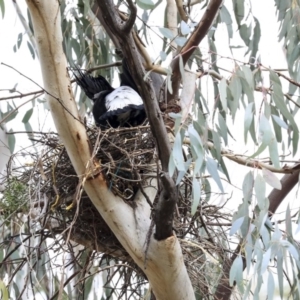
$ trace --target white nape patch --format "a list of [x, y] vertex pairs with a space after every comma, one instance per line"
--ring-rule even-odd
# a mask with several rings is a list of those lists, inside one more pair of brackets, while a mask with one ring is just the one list
[[108, 95], [105, 97], [106, 101], [105, 105], [108, 111], [113, 111], [118, 109], [122, 109], [130, 105], [136, 105], [138, 106], [143, 104], [143, 102], [141, 98], [137, 92], [130, 87], [126, 86], [121, 86], [113, 91]]

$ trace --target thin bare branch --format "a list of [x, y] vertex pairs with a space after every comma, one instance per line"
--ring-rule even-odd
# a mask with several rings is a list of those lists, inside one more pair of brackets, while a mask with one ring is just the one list
[[4, 118], [0, 120], [0, 124], [5, 123], [6, 120], [13, 114], [17, 111], [18, 111], [18, 109], [26, 104], [31, 101], [37, 98], [40, 95], [36, 95], [38, 96], [35, 96], [26, 101], [18, 106], [7, 114]]
[[5, 100], [7, 100], [19, 98], [23, 98], [29, 96], [36, 95], [37, 97], [43, 94], [44, 92], [44, 90], [40, 90], [36, 91], [28, 93], [21, 93], [18, 95], [3, 97], [0, 98], [0, 101]]
[[40, 88], [44, 91], [43, 92], [50, 96], [59, 102], [59, 103], [71, 116], [79, 122], [83, 124], [81, 120], [76, 117], [64, 104], [63, 101], [46, 90], [42, 88], [39, 84], [30, 78], [13, 67], [2, 62], [1, 64], [7, 67], [12, 69], [19, 74], [35, 84]]

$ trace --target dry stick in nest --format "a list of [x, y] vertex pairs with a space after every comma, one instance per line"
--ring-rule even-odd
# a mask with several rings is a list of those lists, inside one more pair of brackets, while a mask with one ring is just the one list
[[[101, 250], [105, 253], [110, 253], [113, 257], [127, 261], [130, 258], [123, 255], [120, 257], [116, 256], [112, 253], [116, 253], [121, 256], [122, 252], [121, 248], [123, 249], [111, 235], [111, 231], [104, 233], [105, 239], [101, 239], [103, 235], [98, 225], [99, 218], [96, 211], [94, 216], [92, 212], [93, 205], [90, 203], [90, 208], [87, 207], [87, 196], [83, 194], [83, 200], [80, 204], [80, 214], [77, 220], [80, 223], [75, 223], [73, 229], [77, 232], [72, 232], [71, 239], [74, 234], [78, 233], [80, 238], [82, 233], [79, 229], [83, 226], [88, 230], [84, 232], [88, 235], [82, 239], [90, 239], [91, 241], [90, 246], [97, 250], [97, 244], [101, 246]], [[60, 158], [56, 165], [56, 172], [57, 189], [61, 192], [65, 185], [74, 182], [75, 176], [73, 177], [71, 173], [71, 168], [67, 155], [61, 155], [62, 146], [59, 143], [57, 136], [48, 138], [45, 134], [42, 138], [44, 144], [49, 144], [52, 146], [49, 146], [55, 154], [52, 155], [51, 151], [47, 151], [47, 157], [43, 158], [43, 164], [46, 165], [45, 170], [45, 174], [49, 174], [49, 170], [52, 171], [54, 163], [53, 163], [59, 156]], [[185, 242], [182, 246], [183, 251], [186, 255], [193, 254], [194, 251], [188, 248], [192, 246], [186, 244]], [[102, 139], [104, 132], [100, 136], [101, 143], [104, 143], [110, 147], [116, 150], [115, 143], [107, 143], [106, 139]], [[195, 274], [195, 266], [188, 266], [189, 273], [192, 272], [194, 278], [202, 278], [199, 274]], [[97, 141], [97, 137], [99, 137], [99, 131], [94, 131], [90, 134], [93, 136], [93, 141]], [[193, 224], [189, 227], [196, 231], [199, 225], [193, 223], [197, 220], [193, 219], [190, 222], [195, 224]], [[210, 249], [205, 248], [209, 253], [210, 251], [217, 252], [216, 248], [209, 244]], [[114, 131], [112, 138], [116, 137], [116, 141], [118, 141], [118, 132]], [[39, 169], [35, 169], [36, 179], [38, 179], [39, 173]], [[196, 241], [203, 243], [199, 236], [195, 236]], [[72, 212], [67, 212], [70, 221], [72, 218]], [[52, 193], [55, 198], [55, 193], [53, 193], [53, 188], [50, 182], [49, 183]], [[189, 210], [189, 203], [187, 200], [184, 204]], [[85, 226], [88, 224], [92, 225], [89, 231]], [[83, 208], [87, 209], [82, 216]], [[117, 145], [120, 149], [121, 140]], [[204, 217], [209, 217], [205, 211]], [[91, 218], [98, 222], [94, 224]], [[101, 156], [107, 156], [104, 152]], [[62, 199], [64, 199], [65, 195], [61, 195]], [[93, 142], [96, 146], [98, 142]], [[95, 228], [99, 229], [95, 233]], [[89, 218], [84, 219], [85, 215]], [[147, 167], [145, 163], [145, 168], [147, 171]], [[68, 170], [65, 171], [66, 165]], [[67, 175], [67, 178], [60, 176], [64, 176]], [[62, 231], [56, 232], [61, 234]], [[109, 158], [107, 163], [110, 163]], [[135, 130], [139, 133], [138, 129]], [[122, 157], [125, 155], [123, 152]], [[132, 145], [128, 146], [132, 148]], [[221, 247], [217, 248], [221, 250]]]

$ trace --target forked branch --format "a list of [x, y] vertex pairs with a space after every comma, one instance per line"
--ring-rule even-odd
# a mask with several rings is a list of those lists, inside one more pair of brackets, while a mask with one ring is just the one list
[[[154, 90], [150, 81], [148, 80], [144, 80], [145, 72], [132, 34], [124, 34], [122, 21], [111, 0], [98, 0], [99, 8], [106, 24], [110, 24], [110, 29], [117, 39], [122, 49], [127, 61], [131, 74], [134, 74], [135, 80], [144, 103], [147, 115], [156, 144], [161, 165], [162, 173], [163, 171], [165, 175], [168, 171], [168, 166], [171, 148], [166, 129]], [[159, 217], [155, 218], [156, 222], [156, 236], [158, 236], [160, 240], [167, 238], [173, 235], [172, 226], [165, 226], [165, 224], [172, 224], [174, 211], [177, 199], [176, 187], [172, 179], [168, 180], [160, 180], [162, 188], [161, 192], [164, 196], [160, 198], [159, 202], [164, 201], [168, 204], [166, 206], [162, 203], [158, 204], [159, 210], [158, 215], [164, 216], [168, 216], [168, 220]], [[131, 13], [127, 22], [131, 20], [129, 24], [133, 24], [132, 21], [135, 16], [135, 8]], [[133, 1], [129, 0], [127, 2], [130, 8], [134, 7]], [[160, 179], [167, 179], [165, 177]]]

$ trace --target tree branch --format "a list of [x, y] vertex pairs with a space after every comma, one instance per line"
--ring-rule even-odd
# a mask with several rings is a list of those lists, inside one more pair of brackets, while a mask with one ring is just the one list
[[184, 9], [183, 5], [183, 1], [181, 0], [176, 0], [176, 3], [179, 14], [181, 19], [186, 22], [188, 21], [188, 17]]
[[[221, 155], [234, 162], [251, 168], [258, 169], [266, 169], [274, 173], [285, 174], [291, 174], [300, 169], [300, 164], [298, 163], [292, 166], [285, 166], [279, 169], [274, 167], [268, 163], [264, 163], [258, 160], [259, 159], [254, 159], [247, 157], [247, 156], [235, 153], [232, 151], [221, 148]], [[207, 145], [209, 149], [214, 149], [215, 147], [213, 143], [207, 140], [206, 145]], [[191, 143], [189, 138], [184, 138], [183, 143], [187, 145], [190, 145]]]
[[[165, 11], [166, 19], [166, 27], [172, 32], [174, 37], [175, 37], [178, 35], [177, 23], [177, 8], [175, 0], [167, 0], [166, 3], [166, 13]], [[175, 56], [177, 47], [177, 43], [176, 45], [175, 40], [174, 38], [170, 41], [170, 43], [172, 50], [173, 56]]]
[[[155, 139], [159, 158], [161, 162], [162, 172], [168, 172], [168, 167], [171, 148], [166, 129], [154, 90], [149, 80], [144, 80], [145, 73], [132, 35], [125, 35], [121, 29], [120, 23], [117, 19], [121, 19], [114, 10], [109, 8], [113, 3], [109, 0], [99, 0], [98, 4], [103, 15], [105, 15], [105, 20], [110, 26], [111, 31], [116, 36], [126, 58], [131, 74], [135, 74], [135, 82], [137, 85], [145, 106], [152, 133]], [[163, 185], [169, 181], [162, 181], [164, 198], [163, 196], [159, 200], [168, 202], [168, 206], [162, 204], [158, 207], [169, 209], [168, 208], [174, 209], [177, 198], [171, 197], [177, 193], [174, 191], [168, 191], [171, 184]], [[173, 235], [172, 227], [168, 227], [168, 232], [166, 231], [164, 226], [159, 226], [163, 223], [157, 223], [156, 232], [163, 230], [164, 234], [162, 235], [159, 234], [160, 238], [166, 238]], [[158, 215], [168, 215], [172, 220], [163, 220], [168, 223], [173, 221], [173, 214], [163, 212]], [[175, 184], [172, 188], [176, 189]], [[167, 195], [172, 196], [168, 199]]]
[[269, 216], [272, 216], [276, 211], [279, 206], [285, 198], [295, 186], [299, 181], [299, 175], [300, 171], [299, 169], [300, 163], [298, 163], [293, 167], [295, 170], [292, 174], [288, 174], [284, 175], [280, 181], [282, 186], [282, 190], [274, 189], [272, 190], [268, 197], [270, 202], [269, 209]]
[[179, 57], [181, 54], [183, 61], [184, 66], [188, 60], [191, 56], [196, 48], [202, 40], [206, 35], [213, 22], [213, 21], [216, 16], [223, 1], [221, 0], [211, 0], [208, 5], [206, 10], [201, 20], [196, 28], [190, 37], [177, 56], [173, 61], [171, 65], [173, 73], [172, 78], [172, 84], [173, 94], [168, 93], [168, 103], [172, 99], [178, 99], [178, 96], [181, 78], [181, 73], [179, 67]]
[[[151, 239], [149, 245], [149, 249], [147, 253], [147, 268], [145, 272], [149, 280], [155, 294], [158, 299], [194, 299], [194, 293], [185, 268], [182, 263], [178, 274], [171, 276], [167, 275], [175, 270], [167, 270], [160, 265], [161, 259], [170, 260], [178, 263], [182, 256], [179, 244], [177, 239], [173, 234], [172, 225], [174, 208], [177, 200], [177, 194], [176, 187], [172, 179], [168, 175], [168, 165], [171, 148], [166, 129], [153, 87], [149, 79], [144, 80], [145, 74], [140, 55], [134, 41], [132, 34], [124, 34], [122, 21], [111, 0], [98, 0], [99, 12], [103, 17], [103, 27], [109, 27], [110, 31], [115, 37], [122, 50], [128, 65], [130, 73], [134, 75], [135, 81], [143, 100], [153, 136], [155, 140], [159, 158], [161, 162], [161, 168], [164, 176], [161, 179], [161, 183], [162, 189], [158, 207], [159, 207], [158, 215], [163, 216], [155, 218], [160, 220], [156, 222], [156, 236], [158, 236], [160, 241]], [[181, 291], [176, 287], [179, 283], [181, 287], [183, 281], [185, 284], [185, 291]], [[132, 0], [128, 0], [130, 8], [133, 4]], [[120, 239], [120, 241], [126, 249], [126, 243]], [[136, 256], [132, 256], [135, 261], [139, 262]], [[166, 298], [166, 291], [165, 286], [169, 286]], [[163, 279], [164, 287], [161, 289]], [[165, 215], [168, 219], [162, 219]], [[153, 266], [150, 269], [150, 261]], [[151, 254], [153, 258], [149, 259]], [[168, 226], [164, 226], [167, 222]], [[152, 253], [156, 253], [155, 257]], [[161, 275], [159, 280], [159, 273]], [[121, 238], [117, 235], [118, 239]]]
[[156, 207], [154, 212], [156, 228], [155, 237], [158, 240], [162, 240], [169, 236], [173, 231], [173, 214], [175, 209], [176, 201], [178, 196], [176, 187], [174, 182], [167, 172], [163, 172], [159, 175], [164, 188], [160, 195], [159, 200]]
[[123, 27], [122, 30], [124, 33], [125, 34], [129, 34], [131, 30], [134, 25], [136, 19], [137, 9], [135, 5], [134, 5], [132, 1], [128, 1], [127, 0], [130, 11], [130, 15], [127, 21]]

